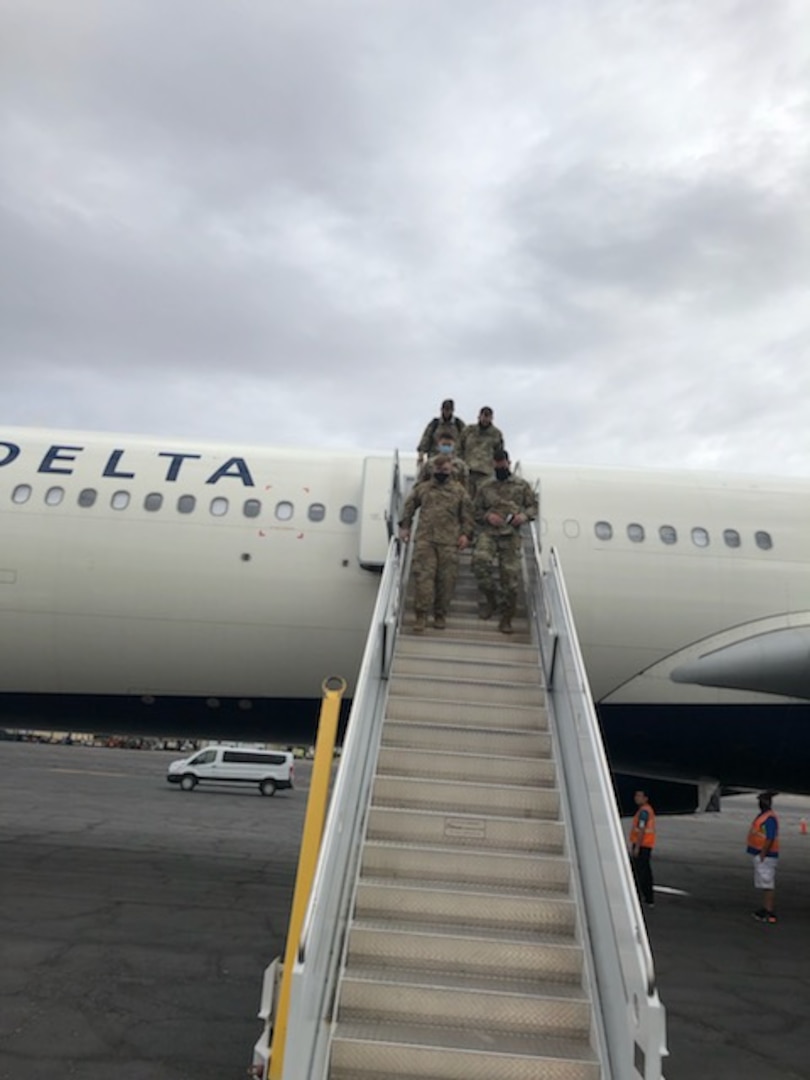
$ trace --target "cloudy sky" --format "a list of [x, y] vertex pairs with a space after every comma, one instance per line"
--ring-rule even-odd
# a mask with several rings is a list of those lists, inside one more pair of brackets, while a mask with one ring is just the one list
[[0, 422], [306, 446], [410, 449], [443, 397], [453, 395], [465, 420], [490, 403], [514, 455], [537, 461], [704, 467], [810, 474], [810, 8], [800, 0], [276, 0], [0, 0]]

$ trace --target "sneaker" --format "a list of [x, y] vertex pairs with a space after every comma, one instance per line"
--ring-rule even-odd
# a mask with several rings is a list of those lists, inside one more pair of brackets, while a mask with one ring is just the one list
[[752, 914], [754, 918], [761, 922], [768, 923], [776, 923], [777, 919], [775, 915], [763, 908], [753, 912]]
[[440, 615], [436, 614], [434, 618], [434, 627], [438, 630], [442, 630], [446, 628], [446, 620], [444, 615]]

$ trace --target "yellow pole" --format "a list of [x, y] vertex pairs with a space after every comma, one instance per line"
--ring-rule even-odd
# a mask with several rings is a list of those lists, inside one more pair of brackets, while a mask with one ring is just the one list
[[325, 820], [341, 700], [347, 686], [346, 681], [339, 677], [330, 677], [322, 683], [323, 698], [319, 720], [310, 786], [287, 936], [278, 1005], [273, 1030], [267, 1080], [282, 1080], [285, 1048], [294, 963], [316, 868]]

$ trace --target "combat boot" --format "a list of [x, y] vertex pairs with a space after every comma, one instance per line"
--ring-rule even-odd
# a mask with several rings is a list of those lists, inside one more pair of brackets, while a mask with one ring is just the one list
[[479, 610], [479, 618], [483, 620], [490, 620], [496, 609], [496, 597], [493, 590], [482, 590], [481, 591], [484, 598]]
[[512, 617], [508, 614], [503, 614], [500, 620], [498, 629], [503, 633], [508, 634], [513, 634]]
[[446, 617], [442, 614], [436, 614], [434, 617], [434, 628], [438, 630], [444, 630], [446, 627]]
[[415, 619], [413, 627], [413, 632], [418, 633], [424, 632], [426, 628], [426, 615], [423, 613], [417, 613]]

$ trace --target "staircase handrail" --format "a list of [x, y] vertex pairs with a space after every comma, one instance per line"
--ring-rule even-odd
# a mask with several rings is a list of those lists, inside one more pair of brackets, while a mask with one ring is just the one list
[[613, 1076], [660, 1080], [666, 1049], [665, 1014], [657, 992], [652, 953], [628, 857], [607, 762], [558, 553], [552, 546], [547, 567], [544, 571], [536, 525], [532, 524], [527, 562], [530, 601], [540, 644], [550, 709], [560, 750], [579, 865], [582, 890], [598, 987], [598, 994]]
[[325, 826], [318, 863], [300, 939], [293, 975], [283, 1080], [322, 1077], [328, 1060], [330, 1031], [330, 1002], [334, 996], [361, 848], [360, 843], [370, 797], [387, 694], [388, 669], [399, 616], [399, 599], [402, 595], [405, 554], [397, 536], [391, 537], [349, 717], [347, 732]]

